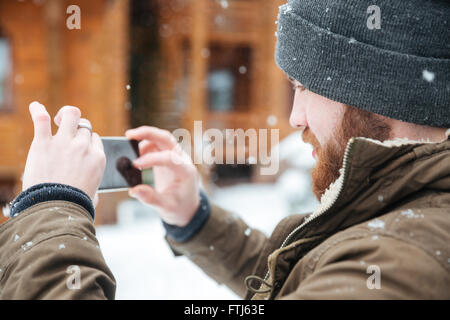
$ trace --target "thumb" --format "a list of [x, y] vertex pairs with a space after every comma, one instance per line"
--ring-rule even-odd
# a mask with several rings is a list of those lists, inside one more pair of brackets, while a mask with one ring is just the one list
[[132, 197], [137, 199], [142, 202], [146, 204], [152, 205], [159, 206], [161, 205], [160, 201], [160, 197], [158, 193], [155, 189], [148, 185], [139, 185], [129, 190], [129, 195]]
[[35, 138], [39, 138], [44, 139], [50, 138], [52, 134], [51, 127], [51, 122], [50, 117], [46, 109], [43, 105], [38, 102], [32, 102], [29, 106], [29, 111], [31, 115], [33, 121]]

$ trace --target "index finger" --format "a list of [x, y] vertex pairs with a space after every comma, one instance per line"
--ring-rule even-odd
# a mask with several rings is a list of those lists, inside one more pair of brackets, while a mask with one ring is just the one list
[[166, 167], [172, 170], [179, 175], [184, 176], [190, 172], [192, 168], [189, 164], [189, 161], [176, 153], [172, 151], [168, 150], [158, 152], [148, 153], [140, 157], [133, 162], [134, 166], [141, 169], [146, 169], [151, 168], [155, 166], [159, 166]]
[[95, 149], [99, 150], [99, 151], [104, 153], [104, 146], [102, 141], [100, 137], [97, 133], [94, 132], [92, 135], [92, 145]]
[[139, 140], [139, 141], [143, 140], [147, 140], [157, 144], [161, 150], [172, 150], [177, 146], [177, 142], [174, 136], [170, 132], [154, 127], [144, 126], [136, 129], [131, 129], [126, 132], [126, 136], [128, 139]]

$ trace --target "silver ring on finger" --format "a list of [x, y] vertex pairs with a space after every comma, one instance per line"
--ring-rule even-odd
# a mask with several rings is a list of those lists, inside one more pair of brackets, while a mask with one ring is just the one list
[[78, 129], [87, 129], [89, 130], [91, 135], [92, 135], [93, 130], [91, 125], [89, 123], [81, 122], [78, 125]]

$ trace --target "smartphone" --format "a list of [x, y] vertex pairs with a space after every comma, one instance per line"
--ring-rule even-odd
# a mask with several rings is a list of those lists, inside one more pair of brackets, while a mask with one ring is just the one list
[[142, 184], [154, 185], [153, 170], [151, 169], [140, 170], [134, 167], [132, 163], [139, 157], [139, 142], [135, 140], [129, 140], [124, 137], [103, 137], [101, 138], [106, 156], [106, 165], [104, 174], [98, 192], [103, 193], [111, 192], [126, 191], [131, 187]]

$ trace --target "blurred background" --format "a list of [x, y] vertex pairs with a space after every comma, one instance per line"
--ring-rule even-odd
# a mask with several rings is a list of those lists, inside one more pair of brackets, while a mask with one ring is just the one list
[[[260, 163], [253, 161], [238, 165], [198, 166], [203, 185], [212, 201], [240, 215], [250, 225], [269, 235], [277, 223], [288, 214], [311, 212], [317, 203], [311, 191], [310, 169], [314, 164], [310, 147], [302, 143], [300, 133], [291, 128], [288, 123], [293, 97], [292, 86], [275, 64], [276, 19], [281, 0], [0, 0], [0, 205], [4, 206], [21, 192], [21, 177], [34, 130], [28, 112], [29, 103], [36, 100], [44, 104], [53, 116], [62, 105], [78, 106], [93, 125], [95, 131], [104, 136], [122, 136], [126, 129], [142, 125], [152, 125], [172, 131], [178, 128], [193, 129], [194, 120], [202, 120], [203, 129], [280, 129], [280, 168], [274, 176], [260, 176]], [[175, 259], [164, 240], [164, 231], [154, 209], [130, 199], [126, 193], [101, 195], [96, 218], [98, 236], [104, 256], [117, 280], [117, 299], [232, 299], [237, 297], [226, 288], [209, 279], [195, 266], [183, 257]], [[66, 22], [71, 15], [65, 11], [72, 4], [80, 7], [80, 29], [68, 29]], [[248, 156], [248, 145], [240, 146]]]

